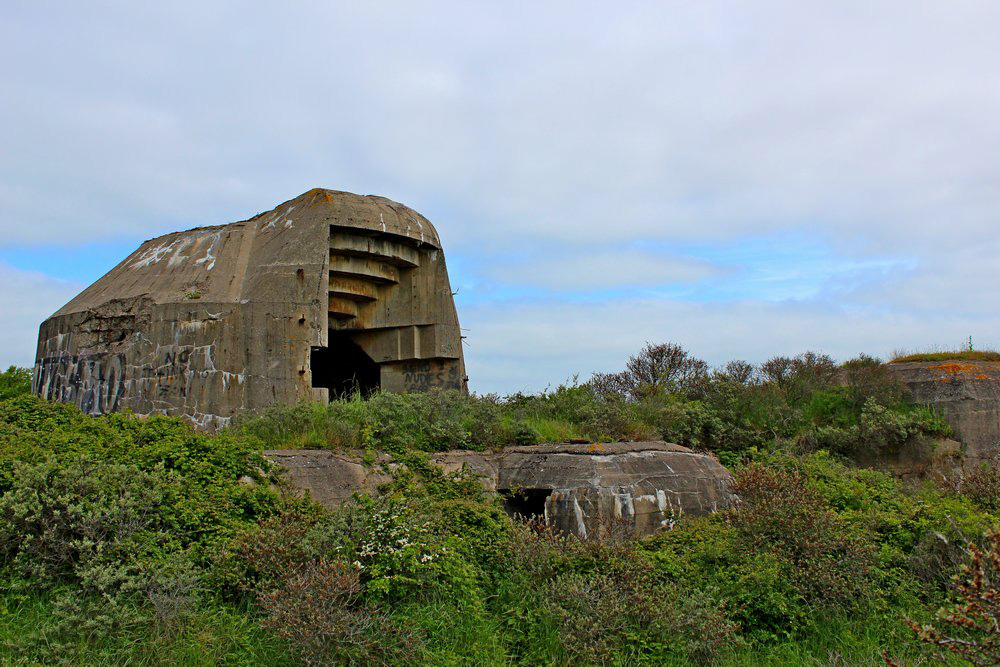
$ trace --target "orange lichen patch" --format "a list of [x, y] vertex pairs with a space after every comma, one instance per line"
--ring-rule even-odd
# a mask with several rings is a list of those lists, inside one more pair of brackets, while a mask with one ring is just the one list
[[928, 370], [939, 371], [953, 375], [966, 374], [974, 373], [979, 369], [974, 365], [970, 364], [948, 363], [928, 367]]
[[590, 453], [603, 453], [607, 451], [603, 445], [599, 444], [592, 444], [586, 449]]

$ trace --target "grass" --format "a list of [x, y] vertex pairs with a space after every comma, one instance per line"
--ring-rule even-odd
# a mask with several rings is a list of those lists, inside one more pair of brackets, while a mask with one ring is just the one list
[[988, 350], [961, 350], [957, 351], [928, 352], [907, 354], [903, 353], [894, 353], [890, 363], [921, 362], [954, 361], [979, 361], [1000, 362], [1000, 352]]
[[900, 665], [960, 665], [964, 663], [955, 659], [942, 663], [925, 647], [912, 641], [912, 634], [900, 620], [888, 621], [884, 619], [851, 619], [843, 617], [830, 618], [814, 633], [797, 641], [792, 641], [771, 645], [753, 644], [721, 661], [720, 667], [760, 667], [776, 665], [796, 665], [822, 667], [833, 665], [849, 665], [853, 667], [884, 667], [883, 652]]
[[48, 593], [35, 593], [24, 596], [10, 595], [0, 597], [0, 665], [80, 664], [179, 665], [296, 665], [285, 644], [262, 629], [257, 618], [247, 610], [217, 602], [205, 603], [170, 631], [151, 625], [143, 625], [130, 632], [109, 633], [102, 638], [75, 638], [70, 644], [61, 644], [55, 635], [56, 625], [52, 599]]

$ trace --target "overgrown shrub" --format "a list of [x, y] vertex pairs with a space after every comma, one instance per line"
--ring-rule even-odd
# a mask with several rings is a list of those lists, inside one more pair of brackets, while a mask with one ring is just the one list
[[737, 472], [732, 488], [742, 501], [725, 515], [735, 529], [742, 543], [755, 552], [770, 552], [793, 567], [790, 573], [800, 594], [812, 604], [849, 606], [862, 603], [870, 592], [868, 574], [874, 563], [874, 552], [862, 535], [853, 534], [829, 508], [822, 496], [809, 486], [803, 476], [794, 472], [753, 464]]
[[567, 572], [559, 575], [549, 582], [545, 590], [545, 610], [556, 619], [562, 650], [572, 664], [604, 664], [627, 656], [648, 661], [655, 661], [669, 656], [690, 658], [701, 664], [709, 663], [721, 653], [736, 649], [739, 645], [738, 626], [726, 616], [723, 605], [710, 590], [683, 591], [674, 585], [655, 581], [651, 571], [638, 561], [611, 574]]
[[278, 587], [260, 592], [259, 603], [267, 616], [262, 625], [287, 642], [307, 665], [347, 664], [352, 665], [392, 665], [412, 663], [421, 647], [421, 637], [412, 628], [402, 628], [392, 620], [386, 611], [363, 601], [359, 567], [342, 562], [318, 560], [305, 563], [285, 576]]
[[12, 365], [5, 371], [0, 374], [0, 402], [17, 396], [29, 394], [31, 390], [32, 373], [31, 369], [17, 367]]
[[153, 629], [162, 637], [172, 637], [200, 602], [202, 576], [190, 552], [183, 550], [163, 517], [162, 506], [176, 475], [165, 472], [161, 467], [147, 473], [136, 466], [79, 460], [68, 463], [16, 464], [14, 486], [0, 497], [0, 562], [7, 573], [9, 590], [51, 590], [52, 619], [43, 636], [24, 637], [25, 643], [43, 645], [59, 658], [71, 656], [76, 645]]
[[508, 444], [497, 397], [470, 397], [455, 391], [435, 390], [408, 394], [377, 392], [364, 399], [359, 394], [334, 400], [327, 404], [303, 403], [293, 406], [275, 406], [238, 416], [229, 429], [231, 434], [258, 439], [266, 448], [324, 448], [343, 450], [370, 448], [391, 452], [414, 450], [433, 452], [454, 449], [481, 450]]
[[130, 559], [133, 554], [157, 549], [160, 542], [171, 539], [163, 532], [158, 513], [170, 481], [162, 468], [149, 474], [134, 466], [78, 460], [64, 467], [53, 461], [38, 465], [16, 464], [14, 487], [0, 497], [0, 559], [14, 566], [21, 576], [38, 578], [54, 583], [101, 563], [108, 564]]
[[1000, 532], [992, 532], [987, 538], [987, 547], [981, 550], [974, 543], [969, 546], [970, 563], [963, 567], [957, 584], [958, 602], [948, 608], [939, 610], [939, 623], [935, 625], [919, 625], [911, 621], [910, 626], [921, 640], [961, 657], [978, 667], [985, 667], [1000, 664]]
[[837, 376], [837, 366], [829, 356], [812, 352], [806, 352], [794, 357], [775, 357], [761, 364], [761, 375], [781, 392], [788, 403], [794, 406], [807, 399], [815, 392], [833, 386]]
[[27, 595], [40, 596], [48, 610], [37, 632], [25, 633], [12, 644], [19, 650], [71, 663], [103, 644], [126, 646], [131, 635], [156, 636], [163, 642], [174, 641], [204, 603], [208, 554], [230, 536], [286, 503], [265, 484], [246, 486], [238, 482], [242, 476], [264, 481], [267, 466], [255, 443], [198, 434], [178, 419], [138, 418], [124, 413], [92, 419], [70, 405], [50, 404], [29, 395], [0, 402], [0, 575], [5, 583], [0, 593], [20, 599]]
[[519, 589], [534, 592], [519, 616], [536, 627], [554, 623], [560, 652], [567, 664], [611, 664], [617, 661], [657, 664], [665, 659], [690, 659], [706, 664], [741, 645], [738, 625], [729, 617], [727, 604], [710, 588], [682, 586], [670, 581], [648, 561], [633, 539], [605, 540], [582, 540], [535, 521], [518, 521], [508, 530], [506, 567]]
[[681, 392], [691, 394], [699, 393], [708, 379], [709, 368], [707, 363], [692, 356], [679, 345], [672, 343], [655, 344], [647, 342], [642, 350], [628, 359], [625, 370], [618, 373], [596, 373], [590, 382], [600, 394], [619, 396], [628, 400], [637, 401], [645, 397], [661, 393]]
[[658, 437], [670, 442], [694, 448], [709, 447], [718, 442], [720, 434], [725, 427], [718, 414], [701, 401], [687, 399], [676, 395], [650, 396], [640, 404], [640, 412], [656, 429]]
[[961, 492], [980, 508], [995, 513], [1000, 511], [1000, 461], [994, 459], [987, 462], [981, 463], [966, 475], [961, 485]]
[[841, 364], [840, 369], [840, 381], [848, 390], [851, 406], [855, 410], [860, 410], [870, 398], [882, 405], [889, 406], [898, 404], [902, 401], [904, 393], [903, 386], [898, 376], [894, 373], [879, 359], [865, 354], [862, 354]]
[[[815, 408], [817, 400], [821, 395], [816, 396], [812, 405], [817, 411], [826, 415], [826, 419], [816, 418], [817, 423], [799, 438], [798, 445], [808, 451], [825, 450], [851, 457], [872, 458], [884, 454], [897, 452], [905, 446], [917, 448], [930, 446], [927, 439], [945, 437], [951, 434], [951, 427], [925, 407], [886, 407], [873, 397], [867, 399], [855, 423], [851, 423], [851, 414], [841, 412], [830, 399], [834, 394], [829, 393], [822, 396], [828, 401], [825, 408]], [[846, 398], [846, 393], [840, 393], [842, 397]], [[840, 406], [848, 407], [846, 402]]]

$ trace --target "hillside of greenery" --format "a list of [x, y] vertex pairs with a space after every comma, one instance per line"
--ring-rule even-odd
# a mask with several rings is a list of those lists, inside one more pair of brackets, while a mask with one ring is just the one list
[[[649, 345], [622, 371], [532, 395], [466, 397], [455, 393], [357, 396], [242, 415], [226, 433], [199, 435], [178, 419], [120, 414], [94, 418], [28, 395], [23, 370], [0, 373], [0, 660], [1, 664], [268, 665], [835, 665], [996, 664], [999, 656], [1000, 537], [990, 537], [1000, 520], [1000, 469], [987, 467], [948, 487], [912, 486], [851, 463], [861, 453], [926, 447], [951, 429], [927, 409], [910, 405], [877, 360], [863, 357], [841, 364], [815, 354], [712, 369], [674, 345]], [[662, 438], [714, 454], [733, 472], [740, 505], [709, 517], [682, 520], [674, 529], [643, 540], [583, 541], [510, 518], [473, 478], [444, 475], [428, 463], [428, 452], [457, 448], [481, 450], [534, 442]], [[376, 497], [359, 497], [332, 512], [286, 493], [279, 475], [261, 455], [263, 449], [298, 447], [390, 453], [399, 464], [393, 481]]]

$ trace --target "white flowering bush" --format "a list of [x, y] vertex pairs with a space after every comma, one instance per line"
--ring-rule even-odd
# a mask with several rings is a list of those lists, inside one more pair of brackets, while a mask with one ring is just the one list
[[475, 574], [471, 566], [450, 547], [448, 538], [435, 533], [430, 522], [420, 517], [409, 506], [391, 501], [370, 506], [366, 523], [354, 546], [354, 565], [359, 569], [368, 597], [377, 600], [403, 599], [415, 594], [429, 593], [436, 589], [443, 589], [453, 593], [466, 594], [469, 599], [475, 599]]

